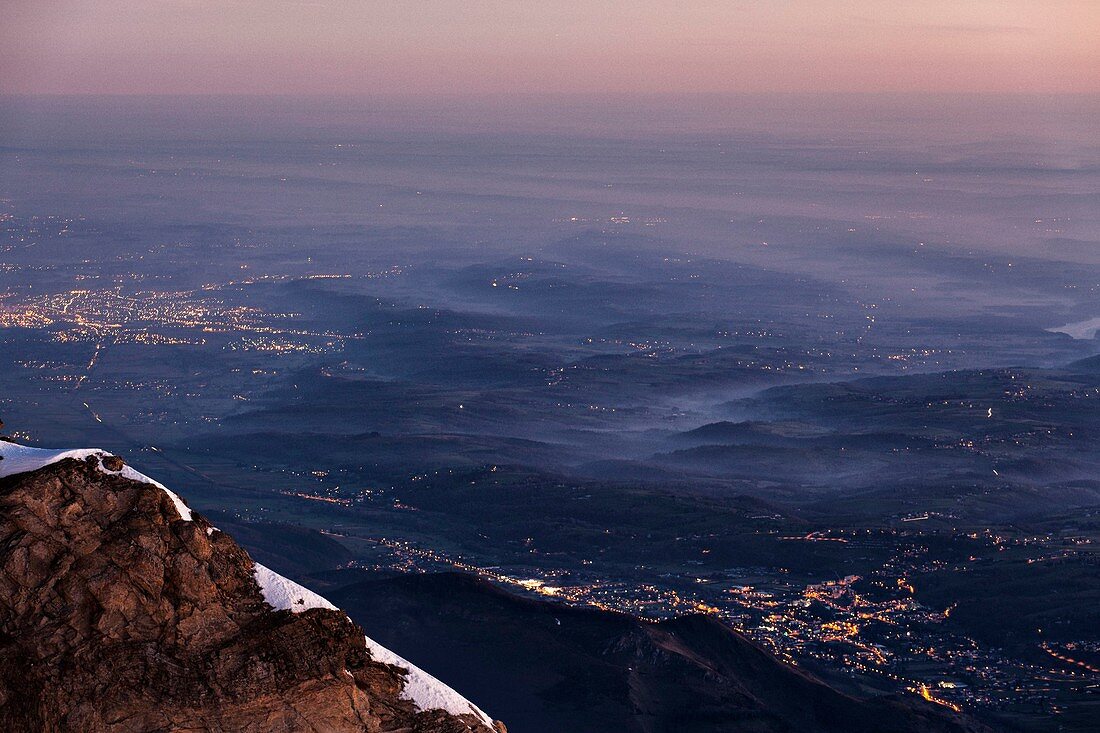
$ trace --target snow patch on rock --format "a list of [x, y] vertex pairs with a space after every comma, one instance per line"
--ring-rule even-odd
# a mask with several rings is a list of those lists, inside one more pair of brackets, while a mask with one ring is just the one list
[[404, 687], [401, 694], [402, 698], [413, 702], [420, 711], [441, 709], [453, 715], [473, 715], [479, 718], [488, 728], [493, 729], [493, 721], [486, 713], [441, 681], [369, 638], [365, 637], [368, 650], [375, 661], [407, 669]]
[[[441, 709], [453, 715], [474, 715], [480, 719], [492, 730], [493, 720], [477, 707], [444, 683], [369, 638], [364, 639], [373, 660], [405, 669], [407, 673], [401, 697], [412, 702], [422, 711]], [[337, 610], [331, 602], [319, 595], [260, 564], [255, 562], [254, 575], [266, 602], [277, 610], [300, 612], [313, 608]]]
[[288, 610], [296, 613], [315, 608], [321, 608], [329, 610], [338, 610], [333, 604], [321, 596], [294, 582], [258, 563], [254, 563], [254, 576], [266, 602], [277, 610]]
[[[0, 441], [0, 478], [19, 473], [34, 471], [65, 459], [84, 460], [92, 455], [101, 459], [111, 454], [103, 450], [94, 448], [76, 449], [47, 449], [30, 447], [4, 441]], [[165, 492], [171, 500], [181, 519], [188, 521], [192, 521], [192, 513], [180, 497], [163, 485], [128, 466], [124, 466], [120, 471], [111, 471], [105, 468], [100, 460], [99, 469], [105, 473], [116, 475], [135, 481], [155, 486]]]

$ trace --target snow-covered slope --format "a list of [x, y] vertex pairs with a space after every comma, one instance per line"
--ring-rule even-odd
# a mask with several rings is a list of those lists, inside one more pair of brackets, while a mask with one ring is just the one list
[[288, 610], [294, 612], [299, 612], [315, 608], [338, 610], [337, 607], [321, 596], [258, 563], [254, 563], [254, 576], [267, 603], [277, 610]]
[[[412, 702], [422, 711], [440, 709], [454, 715], [474, 715], [493, 730], [493, 720], [481, 710], [448, 686], [366, 636], [366, 644], [373, 660], [407, 670], [401, 697]], [[99, 449], [39, 449], [0, 440], [0, 478], [15, 474], [33, 471], [68, 458], [83, 460], [93, 456], [100, 459], [97, 466], [101, 471], [151, 485], [163, 490], [171, 499], [182, 520], [192, 521], [192, 512], [177, 495], [158, 482], [127, 466], [116, 472], [104, 467], [103, 460], [111, 454]], [[336, 606], [323, 597], [255, 562], [254, 576], [266, 602], [275, 610], [286, 610], [296, 613], [315, 608], [338, 610]]]
[[410, 700], [421, 710], [441, 709], [456, 715], [473, 713], [492, 729], [493, 722], [490, 717], [451, 688], [398, 655], [375, 642], [369, 637], [365, 637], [367, 646], [374, 660], [408, 670], [402, 695], [403, 699]]

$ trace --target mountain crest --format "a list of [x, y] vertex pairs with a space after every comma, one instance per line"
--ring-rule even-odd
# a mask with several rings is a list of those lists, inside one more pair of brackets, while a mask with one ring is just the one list
[[488, 733], [505, 729], [452, 689], [366, 637], [350, 619], [322, 597], [256, 563], [226, 534], [218, 530], [167, 488], [99, 449], [48, 451], [0, 441], [0, 691], [0, 730], [31, 730], [400, 731], [431, 733]]

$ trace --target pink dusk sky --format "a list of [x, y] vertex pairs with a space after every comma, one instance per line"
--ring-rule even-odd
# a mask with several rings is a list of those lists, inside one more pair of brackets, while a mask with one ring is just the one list
[[358, 0], [0, 0], [0, 93], [88, 93], [409, 94], [769, 92], [1100, 92], [1100, 0]]

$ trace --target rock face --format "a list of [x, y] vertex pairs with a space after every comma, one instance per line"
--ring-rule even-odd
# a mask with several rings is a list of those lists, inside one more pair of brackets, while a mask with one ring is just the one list
[[299, 612], [272, 609], [256, 580], [254, 562], [236, 543], [157, 485], [113, 472], [120, 465], [103, 466], [99, 454], [66, 458], [37, 469], [4, 476], [20, 460], [12, 444], [0, 465], [0, 700], [0, 731], [395, 731], [445, 733], [504, 731], [467, 702], [468, 712], [423, 708], [407, 694], [406, 683], [419, 675], [454, 700], [457, 694], [418, 670], [382, 662], [379, 651], [341, 611], [307, 607]]

